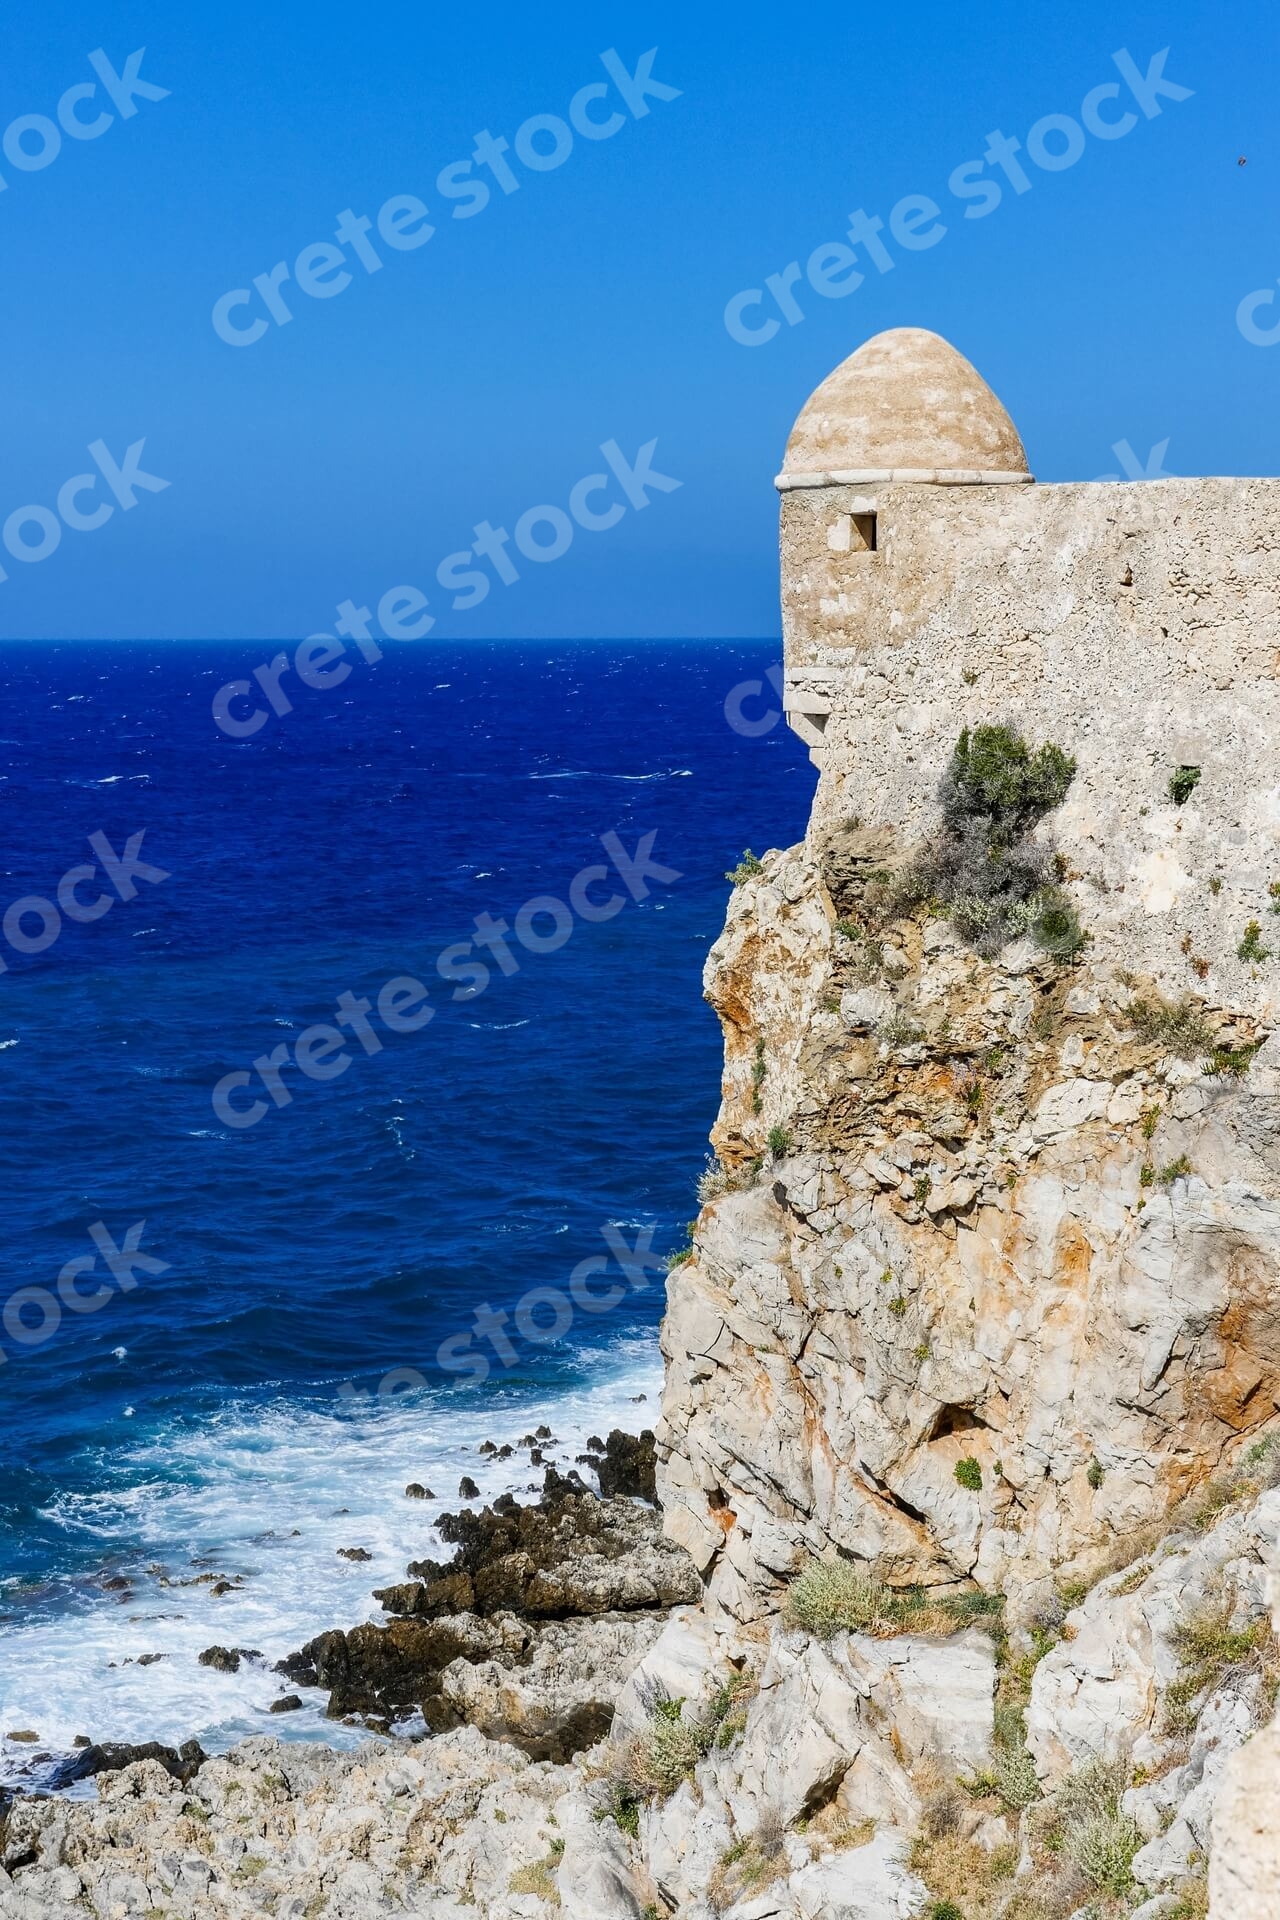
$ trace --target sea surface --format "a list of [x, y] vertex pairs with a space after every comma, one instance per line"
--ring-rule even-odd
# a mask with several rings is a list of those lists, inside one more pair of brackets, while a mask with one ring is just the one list
[[[277, 642], [221, 644], [8, 644], [0, 655], [0, 915], [25, 895], [52, 900], [66, 871], [145, 833], [138, 857], [167, 875], [25, 956], [0, 943], [0, 1159], [5, 1225], [0, 1307], [0, 1776], [37, 1781], [74, 1738], [200, 1740], [212, 1751], [252, 1731], [343, 1740], [314, 1693], [301, 1713], [271, 1717], [272, 1662], [322, 1629], [380, 1616], [370, 1592], [434, 1546], [433, 1515], [456, 1506], [463, 1473], [487, 1496], [537, 1483], [527, 1458], [492, 1463], [477, 1450], [551, 1425], [557, 1461], [572, 1461], [589, 1435], [653, 1423], [660, 1386], [661, 1256], [682, 1241], [718, 1098], [720, 1035], [700, 982], [742, 849], [788, 844], [802, 836], [815, 774], [785, 725], [747, 735], [726, 720], [725, 699], [744, 679], [764, 683], [744, 708], [753, 719], [773, 708], [771, 643], [396, 646], [325, 691], [284, 679], [293, 709], [234, 741], [211, 718], [213, 693], [277, 653]], [[370, 1000], [402, 974], [430, 987], [430, 1024], [383, 1040], [328, 1081], [281, 1072], [292, 1098], [245, 1129], [224, 1124], [211, 1103], [216, 1082], [333, 1017], [341, 993]], [[477, 915], [508, 923], [537, 895], [568, 902], [574, 876], [652, 833], [652, 859], [679, 874], [635, 900], [613, 873], [593, 879], [586, 898], [625, 905], [537, 954], [505, 935], [514, 968], [460, 1002], [435, 968], [442, 950], [475, 937]], [[146, 1261], [113, 1280], [89, 1230], [99, 1223], [121, 1249], [132, 1227]], [[212, 1643], [260, 1650], [234, 1677], [197, 1664]], [[91, 1313], [64, 1308], [38, 1345], [14, 1335], [44, 1326], [61, 1290], [102, 1300]], [[562, 1310], [578, 1268], [578, 1295], [618, 1295], [607, 1311]], [[652, 1257], [627, 1278], [613, 1253], [618, 1238]], [[488, 1343], [475, 1330], [481, 1309], [508, 1316]], [[92, 906], [102, 883], [84, 874], [74, 897]]]

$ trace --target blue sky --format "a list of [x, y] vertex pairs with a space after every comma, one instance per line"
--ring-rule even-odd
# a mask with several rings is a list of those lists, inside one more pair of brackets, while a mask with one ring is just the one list
[[[169, 90], [33, 171], [0, 157], [4, 451], [0, 522], [27, 504], [52, 514], [63, 483], [145, 436], [142, 468], [171, 482], [91, 531], [27, 521], [15, 538], [59, 541], [46, 560], [24, 564], [0, 549], [0, 637], [298, 637], [333, 626], [336, 606], [413, 584], [428, 597], [436, 638], [769, 635], [777, 632], [775, 474], [790, 421], [820, 377], [866, 337], [893, 324], [937, 328], [972, 358], [1011, 410], [1040, 479], [1090, 478], [1117, 467], [1112, 445], [1124, 438], [1143, 462], [1161, 440], [1170, 473], [1277, 473], [1280, 355], [1246, 342], [1235, 322], [1240, 299], [1280, 278], [1275, 9], [990, 3], [975, 11], [925, 0], [909, 9], [576, 5], [442, 9], [386, 0], [378, 7], [67, 1], [51, 12], [19, 2], [7, 13], [0, 132], [98, 78], [87, 56], [101, 47], [117, 71], [144, 45], [141, 79]], [[1166, 78], [1194, 91], [1056, 172], [1025, 163], [1032, 188], [971, 221], [947, 181], [998, 129], [1021, 140], [1044, 114], [1074, 116], [1126, 46], [1141, 71], [1167, 45]], [[554, 564], [517, 559], [518, 580], [459, 612], [434, 577], [441, 559], [544, 502], [565, 511], [574, 483], [656, 438], [655, 467], [682, 483], [600, 531], [581, 529]], [[727, 301], [845, 234], [855, 208], [883, 217], [908, 194], [933, 198], [947, 233], [926, 251], [892, 247], [895, 265], [839, 299], [796, 288], [805, 317], [757, 347], [738, 345], [723, 324]], [[382, 269], [369, 274], [346, 246], [351, 284], [327, 299], [282, 286], [294, 318], [244, 348], [224, 344], [210, 322], [215, 301], [333, 235], [343, 209], [368, 218]], [[519, 187], [507, 195], [482, 165], [490, 203], [464, 220], [436, 183], [484, 129], [511, 142], [530, 115], [559, 115], [593, 81], [585, 112], [624, 119], [610, 139], [581, 138], [554, 171], [514, 164]], [[654, 76], [680, 93], [633, 118], [599, 58], [612, 47], [628, 70], [655, 45]], [[410, 251], [378, 238], [378, 209], [408, 194], [425, 203], [434, 235]], [[101, 85], [66, 108], [87, 123], [109, 103]], [[102, 478], [70, 503], [83, 516], [113, 499]], [[16, 150], [36, 156], [48, 141], [37, 123]], [[1125, 88], [1099, 109], [1113, 118], [1135, 105]]]

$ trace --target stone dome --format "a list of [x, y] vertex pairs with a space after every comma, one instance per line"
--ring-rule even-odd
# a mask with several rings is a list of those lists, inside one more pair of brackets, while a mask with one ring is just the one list
[[910, 479], [937, 481], [1030, 480], [1024, 449], [1007, 411], [971, 364], [939, 335], [919, 328], [894, 328], [870, 338], [823, 380], [802, 409], [788, 439], [780, 485], [820, 485], [825, 481]]

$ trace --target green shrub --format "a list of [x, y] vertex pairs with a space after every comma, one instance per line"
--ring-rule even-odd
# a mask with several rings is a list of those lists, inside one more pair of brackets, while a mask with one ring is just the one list
[[992, 1775], [993, 1785], [1008, 1809], [1019, 1812], [1029, 1806], [1040, 1797], [1040, 1784], [1034, 1761], [1026, 1745], [1019, 1743], [996, 1748], [993, 1760]]
[[953, 1901], [949, 1899], [941, 1899], [933, 1902], [928, 1911], [928, 1920], [967, 1920], [961, 1908]]
[[1200, 781], [1201, 769], [1197, 766], [1179, 766], [1170, 776], [1168, 784], [1169, 793], [1175, 805], [1182, 806]]
[[1068, 1825], [1064, 1849], [1068, 1857], [1097, 1888], [1117, 1898], [1127, 1894], [1134, 1885], [1132, 1866], [1135, 1855], [1144, 1843], [1144, 1836], [1136, 1821], [1117, 1809], [1099, 1812]]
[[1232, 1628], [1232, 1606], [1224, 1598], [1191, 1611], [1178, 1625], [1171, 1636], [1180, 1660], [1181, 1671], [1164, 1696], [1165, 1728], [1174, 1733], [1187, 1733], [1194, 1727], [1202, 1698], [1233, 1675], [1262, 1671], [1274, 1658], [1274, 1641], [1269, 1618], [1262, 1614], [1243, 1628]]
[[1011, 727], [996, 724], [962, 731], [939, 788], [944, 829], [898, 886], [903, 901], [931, 902], [935, 910], [945, 912], [965, 940], [990, 958], [1011, 939], [1026, 934], [1046, 951], [1066, 960], [1079, 950], [1085, 937], [1071, 903], [1054, 882], [1058, 866], [1050, 851], [1028, 839], [1032, 828], [1064, 798], [1076, 770], [1075, 760], [1050, 742], [1033, 751]]
[[615, 1779], [609, 1783], [606, 1802], [596, 1809], [593, 1817], [600, 1822], [611, 1817], [619, 1830], [633, 1839], [638, 1839], [641, 1801], [634, 1789], [626, 1782]]
[[685, 1700], [659, 1695], [650, 1707], [648, 1732], [631, 1749], [625, 1780], [613, 1783], [615, 1794], [665, 1799], [694, 1774], [698, 1764], [715, 1749], [728, 1746], [744, 1727], [746, 1702], [755, 1685], [746, 1675], [736, 1674], [722, 1686], [699, 1708], [687, 1713]]
[[1099, 1490], [1105, 1481], [1105, 1470], [1096, 1454], [1092, 1458], [1087, 1473], [1088, 1484], [1095, 1491]]
[[1238, 957], [1245, 962], [1262, 963], [1270, 957], [1271, 950], [1262, 943], [1260, 923], [1256, 920], [1250, 920], [1237, 950]]
[[981, 1467], [976, 1458], [969, 1456], [957, 1462], [954, 1469], [954, 1477], [958, 1484], [970, 1491], [977, 1492], [982, 1489], [983, 1479]]
[[793, 1137], [790, 1131], [781, 1125], [776, 1125], [769, 1130], [767, 1142], [770, 1153], [777, 1158], [783, 1157], [792, 1151]]
[[737, 886], [763, 872], [763, 864], [749, 849], [745, 849], [739, 863], [734, 869], [726, 871], [725, 878]]
[[1248, 1044], [1236, 1049], [1216, 1045], [1200, 1065], [1202, 1073], [1210, 1077], [1228, 1077], [1239, 1078], [1245, 1076], [1261, 1042]]
[[1159, 1175], [1160, 1183], [1166, 1187], [1170, 1186], [1178, 1179], [1190, 1175], [1193, 1170], [1189, 1158], [1184, 1154], [1161, 1169]]
[[1026, 907], [1026, 932], [1037, 946], [1052, 957], [1065, 961], [1075, 956], [1085, 945], [1088, 937], [1070, 900], [1059, 888], [1041, 889]]
[[1020, 837], [1063, 800], [1076, 771], [1076, 760], [1054, 744], [1045, 744], [1032, 753], [1025, 742], [1009, 725], [995, 724], [963, 729], [943, 781], [941, 796], [946, 824], [954, 830], [973, 819], [990, 823], [994, 833], [1005, 846]]

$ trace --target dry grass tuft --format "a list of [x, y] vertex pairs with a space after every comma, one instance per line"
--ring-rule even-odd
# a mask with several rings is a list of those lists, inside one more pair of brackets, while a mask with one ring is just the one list
[[939, 1596], [921, 1588], [892, 1589], [848, 1561], [834, 1560], [814, 1562], [790, 1585], [784, 1606], [784, 1622], [827, 1641], [840, 1631], [865, 1633], [881, 1639], [910, 1634], [949, 1636], [972, 1624], [989, 1624], [1000, 1617], [1002, 1598], [977, 1592]]

